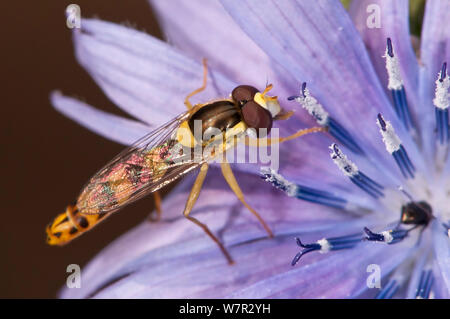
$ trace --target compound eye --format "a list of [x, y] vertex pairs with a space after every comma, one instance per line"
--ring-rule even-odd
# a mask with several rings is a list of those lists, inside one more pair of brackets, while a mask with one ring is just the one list
[[[253, 101], [248, 101], [250, 102], [245, 103], [242, 109], [242, 115], [247, 126], [251, 128], [255, 129], [258, 137], [263, 137], [269, 133], [272, 127], [273, 120], [270, 112]], [[266, 133], [260, 131], [260, 129], [266, 129]]]
[[232, 97], [235, 102], [236, 102], [242, 107], [245, 103], [249, 101], [253, 101], [253, 99], [255, 95], [258, 91], [256, 88], [248, 85], [240, 85], [235, 88], [232, 92]]

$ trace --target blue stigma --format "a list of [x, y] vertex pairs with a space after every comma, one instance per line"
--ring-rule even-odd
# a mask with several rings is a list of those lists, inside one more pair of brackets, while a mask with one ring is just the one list
[[423, 271], [422, 271], [419, 283], [416, 294], [416, 298], [423, 299], [428, 299], [430, 295], [431, 289], [434, 282], [434, 278], [433, 274], [431, 270], [425, 270]]
[[391, 299], [399, 289], [399, 285], [396, 280], [390, 280], [384, 287], [375, 297], [375, 299]]
[[385, 232], [381, 233], [376, 233], [372, 232], [369, 228], [365, 227], [364, 226], [364, 231], [366, 235], [365, 239], [369, 241], [384, 242], [388, 244], [394, 244], [399, 242], [406, 238], [410, 230], [414, 229], [415, 227], [409, 230], [399, 229], [399, 228]]
[[325, 252], [337, 250], [346, 249], [352, 248], [362, 241], [362, 237], [360, 233], [356, 234], [339, 237], [328, 238], [320, 240], [316, 243], [304, 244], [301, 242], [300, 238], [296, 238], [296, 242], [299, 247], [303, 248], [300, 252], [296, 254], [291, 263], [292, 266], [296, 265], [302, 256], [310, 252], [315, 251], [321, 251]]
[[306, 85], [306, 82], [303, 82], [302, 85], [301, 92], [303, 97], [306, 97], [305, 91], [307, 83]]
[[441, 82], [443, 82], [446, 76], [446, 72], [447, 64], [448, 63], [444, 62], [441, 69], [441, 74], [439, 80]]
[[261, 169], [261, 178], [270, 183], [275, 187], [281, 190], [286, 193], [290, 196], [307, 201], [335, 208], [343, 209], [347, 206], [347, 201], [340, 197], [336, 196], [329, 192], [309, 187], [302, 185], [292, 183], [286, 180], [279, 174], [274, 171], [267, 169]]
[[387, 46], [388, 54], [390, 57], [394, 57], [393, 50], [392, 42], [390, 38], [387, 38]]

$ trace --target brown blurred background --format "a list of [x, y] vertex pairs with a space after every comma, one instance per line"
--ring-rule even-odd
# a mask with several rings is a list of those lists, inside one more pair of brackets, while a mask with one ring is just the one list
[[90, 104], [110, 112], [123, 115], [106, 97], [85, 71], [79, 66], [74, 57], [70, 31], [66, 26], [65, 9], [70, 3], [77, 3], [81, 8], [82, 16], [89, 17], [95, 16], [105, 20], [120, 22], [128, 21], [139, 29], [159, 37], [161, 32], [146, 0], [121, 1], [117, 0], [79, 0], [75, 1], [55, 0], [40, 1], [1, 1], [2, 23], [0, 30], [2, 45], [0, 60], [2, 64], [2, 128], [1, 160], [2, 176], [1, 186], [0, 261], [0, 298], [55, 298], [59, 288], [65, 285], [67, 265], [73, 263], [82, 266], [111, 241], [144, 219], [153, 207], [152, 198], [142, 200], [130, 206], [121, 214], [117, 214], [95, 229], [64, 248], [46, 246], [44, 227], [71, 202], [75, 200], [80, 189], [92, 174], [121, 150], [122, 146], [97, 136], [56, 112], [49, 103], [49, 92], [56, 88], [67, 94], [81, 97]]

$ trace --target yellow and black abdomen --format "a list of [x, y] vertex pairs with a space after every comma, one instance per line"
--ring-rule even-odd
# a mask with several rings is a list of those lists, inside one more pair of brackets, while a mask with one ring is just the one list
[[109, 214], [81, 214], [76, 206], [69, 205], [64, 213], [62, 213], [56, 217], [52, 223], [48, 225], [46, 230], [47, 236], [47, 243], [51, 245], [63, 245], [69, 242], [95, 226]]

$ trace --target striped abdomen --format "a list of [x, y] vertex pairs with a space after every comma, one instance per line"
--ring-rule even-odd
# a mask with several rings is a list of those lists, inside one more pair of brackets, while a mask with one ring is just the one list
[[46, 230], [47, 236], [47, 243], [51, 245], [64, 245], [92, 228], [110, 214], [90, 214], [88, 215], [80, 213], [76, 206], [69, 205], [64, 213], [57, 216], [52, 223], [48, 225]]

